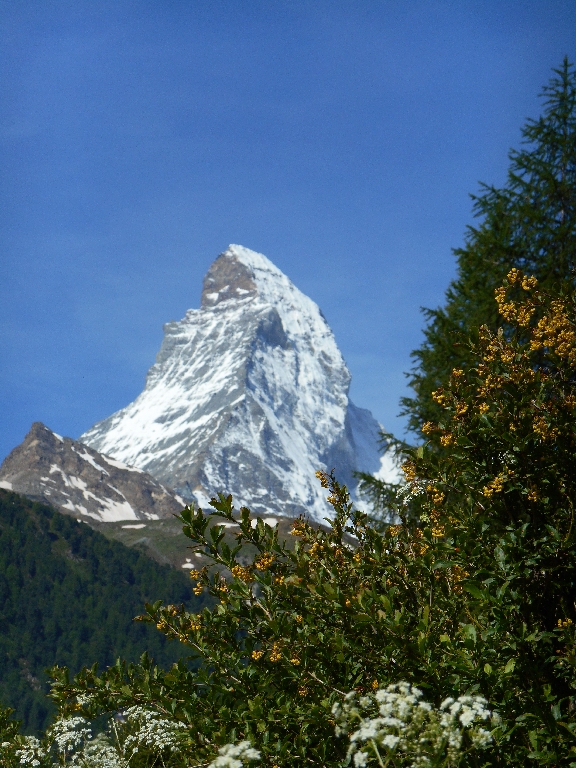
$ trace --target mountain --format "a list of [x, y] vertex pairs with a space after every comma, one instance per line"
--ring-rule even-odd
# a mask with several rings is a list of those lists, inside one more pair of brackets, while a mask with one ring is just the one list
[[[34, 501], [49, 503], [59, 511], [87, 524], [108, 538], [138, 549], [161, 564], [184, 570], [203, 567], [208, 561], [201, 552], [190, 552], [189, 541], [182, 535], [182, 523], [174, 516], [180, 513], [185, 503], [181, 497], [170, 492], [148, 474], [119, 462], [69, 438], [59, 436], [37, 421], [32, 427], [22, 444], [13, 450], [0, 466], [0, 488], [18, 493]], [[279, 525], [279, 538], [291, 540], [289, 533], [290, 519], [265, 516], [266, 523]], [[233, 545], [235, 526], [228, 524], [229, 545]]]
[[316, 303], [302, 293], [266, 256], [233, 244], [215, 260], [205, 276], [200, 309], [190, 309], [181, 321], [168, 323], [156, 362], [148, 372], [144, 391], [128, 406], [93, 426], [79, 438], [81, 442], [106, 455], [147, 472], [188, 501], [195, 500], [203, 506], [218, 492], [233, 493], [236, 506], [247, 505], [257, 514], [267, 513], [294, 516], [302, 513], [321, 521], [330, 511], [314, 472], [335, 467], [337, 476], [354, 490], [353, 470], [359, 469], [382, 476], [393, 472], [393, 466], [383, 464], [378, 451], [379, 425], [369, 412], [354, 406], [348, 396], [350, 376], [333, 334]]
[[70, 516], [6, 490], [0, 490], [0, 699], [1, 705], [14, 707], [27, 732], [42, 730], [56, 707], [45, 697], [48, 691], [46, 669], [55, 664], [68, 666], [73, 674], [97, 661], [102, 666], [110, 666], [119, 656], [135, 662], [146, 650], [165, 669], [186, 652], [178, 643], [171, 643], [151, 625], [133, 622], [133, 618], [143, 612], [145, 603], [161, 599], [168, 603], [186, 603], [190, 610], [197, 611], [207, 604], [205, 598], [193, 596], [190, 579], [183, 573], [156, 563], [144, 554], [108, 539]]
[[0, 467], [0, 487], [52, 505], [67, 513], [101, 522], [153, 520], [168, 518], [179, 513], [185, 504], [184, 500], [171, 493], [152, 477], [141, 470], [99, 453], [84, 445], [69, 438], [59, 436], [37, 421], [21, 443], [8, 455]]

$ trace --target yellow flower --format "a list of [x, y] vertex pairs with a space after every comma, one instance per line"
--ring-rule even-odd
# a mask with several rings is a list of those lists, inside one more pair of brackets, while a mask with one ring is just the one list
[[[508, 274], [507, 277], [509, 284], [513, 284], [519, 279], [520, 275], [520, 271], [516, 268], [512, 268]], [[506, 290], [501, 288], [497, 290]]]
[[371, 686], [373, 690], [377, 690], [379, 687], [379, 683], [377, 679], [376, 679], [372, 682]]
[[446, 402], [447, 398], [446, 396], [441, 389], [432, 392], [432, 399], [437, 403], [442, 406], [444, 406]]
[[194, 569], [190, 571], [190, 575], [189, 573], [191, 579], [198, 579], [200, 575], [199, 571], [195, 569]]
[[308, 694], [308, 688], [304, 686], [300, 686], [298, 689], [298, 692], [299, 696], [304, 697], [306, 697]]
[[315, 541], [312, 545], [309, 550], [309, 555], [312, 559], [316, 557], [321, 553], [322, 549], [322, 545], [317, 541]]
[[414, 463], [410, 460], [408, 460], [401, 465], [401, 468], [404, 474], [406, 482], [409, 483], [414, 481], [416, 477], [416, 469]]
[[454, 438], [452, 434], [451, 433], [447, 433], [443, 435], [442, 435], [440, 439], [441, 445], [445, 447], [446, 447], [453, 444], [454, 442]]
[[423, 434], [428, 435], [432, 434], [436, 429], [436, 425], [433, 422], [429, 421], [424, 423], [421, 430]]
[[456, 378], [459, 378], [463, 376], [464, 375], [464, 371], [461, 369], [453, 369], [452, 372], [452, 376]]
[[290, 660], [291, 664], [296, 665], [294, 666], [299, 666], [301, 662], [300, 661], [296, 656], [293, 656]]
[[485, 414], [490, 410], [490, 406], [486, 403], [481, 403], [478, 408], [479, 411], [481, 415]]
[[280, 661], [282, 657], [282, 656], [279, 643], [275, 642], [273, 645], [270, 655], [270, 661], [275, 662]]
[[533, 276], [528, 277], [524, 277], [521, 284], [523, 289], [526, 291], [528, 291], [536, 287], [537, 287], [538, 283], [537, 279]]
[[269, 553], [262, 553], [254, 562], [254, 567], [259, 570], [264, 571], [268, 570], [273, 563], [274, 559], [273, 555]]
[[204, 587], [200, 584], [197, 584], [193, 589], [194, 594], [197, 596], [201, 595], [203, 591]]
[[249, 569], [240, 565], [237, 565], [232, 568], [232, 573], [234, 577], [242, 581], [246, 582], [250, 582], [254, 580], [254, 578]]
[[502, 493], [508, 474], [514, 474], [507, 472], [503, 472], [493, 479], [489, 484], [484, 487], [483, 491], [483, 495], [489, 499], [494, 493]]
[[454, 565], [450, 570], [450, 575], [452, 579], [453, 587], [454, 592], [459, 593], [463, 592], [460, 582], [464, 580], [469, 576], [469, 572], [457, 565]]
[[535, 311], [535, 307], [522, 307], [518, 312], [517, 323], [522, 327], [527, 327]]
[[445, 496], [446, 495], [442, 492], [437, 490], [433, 495], [433, 503], [437, 505], [439, 505], [443, 503]]
[[301, 536], [305, 533], [306, 525], [302, 519], [298, 519], [293, 522], [293, 526], [290, 534], [294, 536]]
[[260, 650], [254, 650], [251, 655], [251, 658], [256, 661], [257, 661], [264, 655], [264, 651]]
[[533, 426], [534, 431], [544, 440], [551, 440], [555, 439], [558, 435], [558, 429], [549, 426], [544, 416], [539, 416], [534, 419]]

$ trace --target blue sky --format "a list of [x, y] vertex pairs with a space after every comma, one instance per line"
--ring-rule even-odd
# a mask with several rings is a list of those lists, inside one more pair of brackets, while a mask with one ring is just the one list
[[162, 325], [198, 305], [202, 278], [213, 259], [233, 241], [264, 253], [322, 307], [353, 375], [352, 398], [392, 429], [402, 432], [402, 420], [397, 418], [410, 352], [421, 342], [421, 306], [437, 307], [456, 268], [451, 249], [462, 244], [466, 225], [472, 222], [470, 194], [478, 190], [478, 182], [504, 183], [510, 147], [518, 147], [522, 123], [540, 113], [539, 91], [565, 56], [576, 58], [576, 4], [571, 0], [458, 0], [365, 0], [124, 0], [81, 2], [0, 0], [0, 287], [0, 459], [20, 442], [34, 420], [72, 438], [132, 400], [139, 392], [162, 339]]

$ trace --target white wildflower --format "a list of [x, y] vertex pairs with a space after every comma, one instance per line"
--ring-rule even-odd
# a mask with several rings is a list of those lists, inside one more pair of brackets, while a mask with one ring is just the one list
[[387, 734], [382, 740], [382, 744], [391, 750], [395, 748], [400, 740], [400, 737], [391, 734]]
[[48, 731], [48, 735], [50, 739], [55, 745], [57, 753], [64, 757], [68, 754], [74, 752], [83, 746], [86, 741], [91, 738], [91, 732], [87, 719], [80, 717], [71, 717], [57, 720]]
[[[42, 746], [39, 740], [33, 736], [25, 736], [19, 749], [15, 750], [15, 755], [21, 766], [30, 766], [34, 768], [40, 765], [41, 761], [46, 755], [46, 751]], [[7, 748], [12, 745], [8, 742], [2, 744], [2, 748]]]
[[187, 727], [184, 723], [164, 718], [157, 713], [139, 706], [135, 706], [128, 709], [123, 713], [128, 727], [131, 731], [124, 741], [124, 754], [134, 754], [138, 752], [140, 747], [145, 747], [158, 753], [168, 750], [174, 752], [180, 745], [182, 738], [182, 731]]
[[87, 742], [82, 752], [75, 762], [84, 768], [127, 768], [128, 764], [126, 760], [120, 755], [118, 751], [110, 742], [105, 734], [100, 733], [93, 739]]
[[364, 752], [359, 751], [354, 754], [354, 765], [358, 768], [363, 768], [367, 765], [368, 761], [368, 755]]
[[230, 743], [219, 749], [219, 755], [214, 761], [210, 763], [209, 768], [242, 768], [245, 761], [259, 760], [261, 756], [260, 752], [252, 748], [249, 741], [243, 741], [235, 745]]
[[462, 754], [463, 734], [466, 729], [470, 737], [470, 749], [485, 749], [492, 741], [491, 733], [485, 728], [478, 727], [484, 721], [491, 720], [496, 725], [496, 719], [487, 707], [487, 703], [483, 698], [475, 696], [462, 696], [457, 699], [447, 698], [437, 710], [428, 702], [422, 700], [423, 692], [405, 681], [376, 690], [373, 694], [357, 698], [354, 692], [346, 695], [343, 702], [335, 704], [332, 709], [335, 722], [336, 735], [349, 735], [348, 760], [361, 768], [376, 760], [382, 765], [382, 759], [392, 759], [395, 765], [417, 768], [448, 763], [454, 764]]

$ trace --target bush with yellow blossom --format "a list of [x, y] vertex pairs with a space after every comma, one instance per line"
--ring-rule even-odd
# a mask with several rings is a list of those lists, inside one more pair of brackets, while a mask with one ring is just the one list
[[[63, 718], [112, 716], [136, 706], [178, 724], [179, 749], [160, 754], [163, 765], [181, 768], [223, 760], [248, 742], [263, 766], [341, 766], [351, 754], [358, 765], [384, 759], [379, 747], [405, 743], [378, 720], [358, 725], [368, 745], [373, 728], [378, 748], [353, 751], [345, 739], [335, 737], [335, 716], [348, 701], [379, 701], [391, 685], [416, 686], [431, 706], [442, 709], [443, 702], [482, 700], [498, 715], [484, 731], [481, 751], [464, 730], [460, 749], [435, 741], [434, 766], [576, 766], [576, 632], [575, 414], [576, 310], [573, 295], [548, 296], [530, 277], [513, 270], [495, 297], [508, 330], [494, 333], [482, 328], [471, 368], [454, 370], [447, 386], [433, 395], [445, 416], [424, 426], [425, 442], [414, 450], [404, 446], [405, 484], [388, 489], [393, 524], [377, 525], [351, 505], [348, 493], [331, 474], [318, 473], [335, 513], [327, 530], [315, 528], [302, 518], [293, 522], [294, 547], [279, 540], [277, 528], [253, 519], [248, 509], [234, 510], [231, 497], [220, 495], [209, 512], [190, 506], [181, 513], [184, 531], [194, 547], [210, 555], [215, 567], [192, 573], [196, 593], [209, 593], [217, 606], [192, 614], [183, 606], [152, 604], [143, 616], [168, 637], [187, 646], [200, 665], [195, 669], [183, 662], [164, 672], [145, 658], [136, 667], [119, 663], [109, 670], [86, 669], [71, 681], [65, 670], [54, 669], [53, 695]], [[143, 748], [129, 764], [135, 767], [161, 764]], [[224, 523], [238, 524], [237, 545], [228, 546]], [[409, 765], [409, 756], [389, 753], [386, 765]]]

